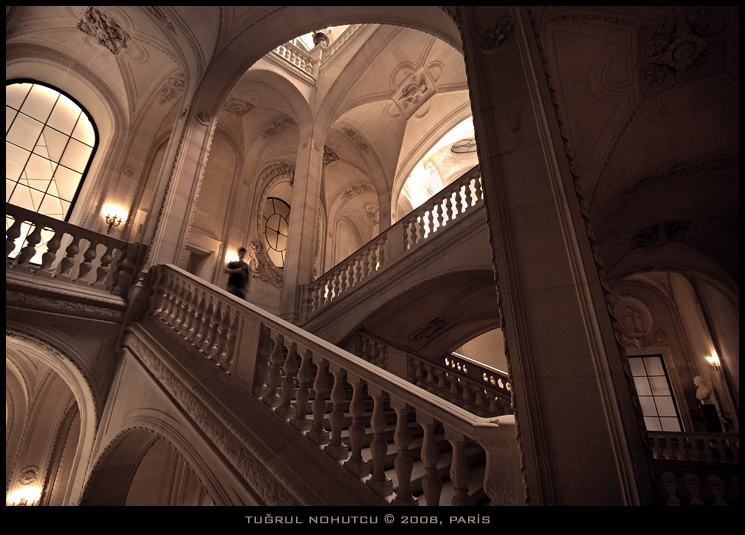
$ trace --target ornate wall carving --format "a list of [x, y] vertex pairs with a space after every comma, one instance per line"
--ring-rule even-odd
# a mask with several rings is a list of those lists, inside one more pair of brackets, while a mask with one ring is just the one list
[[127, 48], [131, 39], [130, 35], [112, 19], [94, 7], [89, 7], [86, 11], [81, 19], [77, 24], [77, 28], [84, 33], [90, 36], [100, 44], [108, 49], [112, 54], [117, 55], [123, 50]]

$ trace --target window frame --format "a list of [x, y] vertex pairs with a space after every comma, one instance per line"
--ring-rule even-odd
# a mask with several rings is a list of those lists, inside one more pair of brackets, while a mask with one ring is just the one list
[[[64, 216], [61, 220], [65, 222], [69, 222], [92, 164], [97, 152], [100, 142], [100, 137], [97, 125], [89, 111], [76, 99], [64, 91], [48, 83], [28, 78], [16, 78], [14, 79], [6, 80], [6, 88], [15, 84], [27, 84], [38, 85], [54, 91], [68, 99], [77, 106], [86, 117], [92, 128], [93, 132], [94, 140], [88, 160], [83, 170], [75, 192], [70, 201]], [[61, 162], [68, 147], [66, 143], [65, 148], [60, 155], [59, 160], [54, 163], [58, 166], [62, 166]], [[42, 132], [47, 125], [51, 115], [51, 109], [50, 113], [42, 124]], [[11, 125], [15, 122], [19, 113], [21, 113], [18, 109]], [[71, 134], [62, 133], [69, 139], [74, 139]], [[60, 133], [60, 131], [50, 125], [49, 127]], [[24, 146], [20, 148], [27, 150]], [[33, 147], [30, 152], [33, 154]], [[24, 164], [24, 171], [27, 165]]]

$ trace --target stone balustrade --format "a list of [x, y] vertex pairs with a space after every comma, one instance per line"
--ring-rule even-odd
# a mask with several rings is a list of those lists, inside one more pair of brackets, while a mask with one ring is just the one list
[[314, 68], [314, 60], [306, 53], [291, 43], [287, 42], [273, 49], [272, 52], [312, 77]]
[[650, 432], [649, 436], [654, 458], [654, 469], [664, 486], [662, 499], [664, 504], [697, 505], [739, 505], [739, 434], [710, 434], [667, 432]]
[[[435, 433], [441, 429], [453, 448], [450, 477], [457, 488], [452, 505], [469, 505], [469, 469], [463, 449], [476, 443], [483, 448], [487, 460], [483, 488], [493, 504], [510, 505], [522, 503], [523, 490], [513, 415], [482, 418], [453, 405], [368, 362], [322, 340], [173, 266], [158, 265], [152, 268], [149, 317], [159, 318], [194, 351], [211, 360], [241, 387], [256, 396], [290, 428], [325, 452], [379, 495], [395, 504], [416, 504], [411, 489], [412, 451], [411, 421], [419, 424], [423, 436], [420, 456], [425, 466], [422, 484], [427, 505], [439, 504], [442, 484], [437, 465], [440, 455]], [[394, 441], [397, 448], [394, 477], [389, 477], [384, 468], [388, 445], [385, 438], [388, 407], [395, 413]], [[372, 427], [372, 467], [361, 455], [366, 426]], [[348, 413], [352, 424], [345, 429]]]
[[480, 167], [476, 166], [392, 226], [304, 288], [302, 300], [305, 305], [300, 314], [306, 319], [318, 313], [331, 303], [341, 298], [382, 271], [412, 250], [421, 246], [444, 230], [447, 225], [452, 226], [457, 219], [461, 218], [483, 206], [483, 193], [481, 185]]
[[39, 279], [53, 279], [87, 286], [120, 296], [126, 296], [134, 271], [145, 247], [130, 243], [15, 206], [6, 203], [6, 270], [31, 275]]
[[[436, 362], [410, 351], [394, 348], [390, 344], [364, 332], [358, 332], [354, 354], [365, 360], [401, 377], [435, 395], [479, 416], [497, 416], [511, 413], [511, 387], [506, 374], [462, 356], [452, 354], [444, 355]], [[405, 361], [404, 367], [396, 366], [393, 360]]]

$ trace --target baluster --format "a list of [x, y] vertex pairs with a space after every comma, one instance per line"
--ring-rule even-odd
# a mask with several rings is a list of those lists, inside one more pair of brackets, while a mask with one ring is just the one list
[[676, 480], [676, 489], [675, 494], [676, 498], [680, 501], [681, 505], [688, 506], [692, 500], [692, 496], [685, 481], [685, 472], [680, 472], [676, 471], [672, 472]]
[[333, 292], [332, 299], [337, 299], [340, 293], [340, 274], [337, 270], [331, 273], [331, 284], [333, 288]]
[[310, 350], [305, 350], [302, 354], [301, 361], [301, 365], [298, 372], [298, 379], [299, 385], [296, 392], [296, 413], [291, 423], [295, 428], [301, 431], [307, 431], [310, 427], [310, 422], [307, 418], [307, 405], [310, 395], [310, 385], [312, 380], [311, 365], [310, 365], [312, 354]]
[[417, 238], [417, 243], [422, 242], [428, 235], [428, 211], [423, 211], [420, 218], [420, 225], [418, 229]]
[[297, 342], [290, 341], [288, 352], [283, 368], [284, 372], [284, 377], [281, 388], [282, 392], [282, 401], [275, 411], [279, 415], [286, 419], [290, 418], [295, 414], [290, 404], [295, 395], [295, 375], [298, 369], [297, 362]]
[[341, 435], [345, 418], [343, 407], [345, 400], [344, 386], [343, 382], [346, 372], [337, 365], [331, 365], [331, 372], [334, 378], [334, 383], [331, 394], [331, 400], [333, 404], [333, 408], [329, 418], [331, 433], [330, 443], [324, 449], [334, 460], [341, 461], [346, 459], [348, 452], [348, 445], [342, 444]]
[[15, 266], [29, 269], [29, 263], [36, 254], [36, 246], [41, 240], [41, 236], [42, 226], [39, 224], [35, 224], [34, 229], [31, 233], [27, 235], [26, 240], [27, 245], [21, 249], [20, 253], [15, 257]]
[[408, 418], [410, 411], [405, 402], [399, 400], [391, 399], [391, 405], [395, 410], [397, 417], [396, 429], [394, 433], [394, 442], [398, 448], [398, 452], [394, 464], [398, 482], [398, 492], [392, 502], [393, 505], [407, 505], [409, 506], [418, 505], [418, 501], [411, 493], [411, 476], [413, 469], [413, 462], [409, 448], [411, 441]]
[[206, 293], [200, 289], [195, 294], [195, 305], [191, 311], [190, 316], [190, 320], [188, 323], [184, 336], [186, 340], [195, 345], [199, 341], [198, 336], [202, 323], [201, 321], [202, 313], [205, 308], [205, 301], [207, 297]]
[[457, 195], [459, 211], [462, 214], [466, 212], [470, 203], [470, 187], [464, 185], [457, 189]]
[[369, 271], [370, 276], [374, 275], [377, 271], [377, 244], [373, 244], [369, 251], [370, 259], [370, 273]]
[[203, 350], [203, 354], [211, 360], [217, 352], [217, 350], [220, 338], [222, 324], [227, 307], [219, 298], [215, 298], [216, 302], [215, 310], [210, 322], [211, 326], [208, 336], [208, 346]]
[[481, 175], [478, 175], [474, 180], [474, 187], [476, 199], [474, 205], [478, 203], [483, 200], [483, 187], [481, 179]]
[[200, 293], [198, 287], [190, 285], [187, 297], [182, 308], [182, 314], [179, 320], [179, 327], [178, 331], [181, 336], [186, 339], [193, 335], [194, 313]]
[[450, 222], [454, 218], [453, 211], [452, 194], [446, 196], [444, 200], [444, 212], [445, 218], [443, 222], [443, 226]]
[[83, 262], [79, 265], [78, 275], [74, 281], [78, 283], [90, 285], [90, 282], [86, 279], [92, 269], [92, 261], [97, 257], [97, 243], [91, 240], [88, 240], [89, 245], [83, 256]]
[[96, 279], [92, 285], [104, 289], [106, 279], [110, 272], [110, 265], [113, 259], [113, 247], [105, 243], [106, 249], [101, 257], [101, 261], [96, 273]]
[[372, 397], [374, 401], [374, 407], [371, 422], [374, 437], [370, 447], [372, 455], [373, 470], [371, 478], [367, 480], [366, 484], [375, 492], [382, 497], [390, 495], [393, 489], [392, 481], [386, 477], [385, 470], [385, 461], [387, 454], [387, 442], [385, 439], [385, 429], [386, 423], [384, 407], [385, 394], [380, 390], [368, 384], [368, 392]]
[[228, 373], [232, 372], [232, 367], [234, 362], [235, 348], [237, 343], [238, 327], [240, 316], [240, 311], [229, 308], [231, 312], [230, 316], [233, 318], [230, 324], [227, 335], [225, 338], [223, 348], [218, 355], [217, 359], [218, 365]]
[[387, 234], [388, 233], [384, 234], [379, 242], [379, 271], [383, 269], [385, 265], [386, 259], [386, 250], [387, 238]]
[[416, 220], [409, 219], [402, 225], [404, 229], [404, 251], [411, 249], [414, 245], [415, 241], [415, 229], [414, 225]]
[[211, 348], [210, 355], [219, 368], [226, 361], [227, 355], [227, 345], [229, 340], [232, 315], [233, 309], [227, 303], [223, 303], [222, 308], [221, 321], [220, 321], [217, 333], [216, 341]]
[[196, 348], [202, 350], [208, 347], [210, 341], [209, 337], [210, 333], [211, 320], [214, 312], [214, 299], [212, 295], [208, 296], [209, 301], [201, 317], [201, 325], [198, 333], [195, 337], [194, 344]]
[[441, 206], [439, 202], [434, 204], [431, 211], [432, 215], [432, 224], [431, 228], [430, 233], [431, 234], [437, 231], [437, 230], [441, 225], [440, 221], [441, 219]]
[[417, 420], [424, 430], [423, 442], [420, 455], [425, 467], [425, 473], [422, 479], [422, 487], [426, 500], [428, 506], [438, 506], [439, 504], [442, 486], [442, 481], [438, 473], [437, 466], [440, 459], [440, 455], [439, 448], [436, 441], [435, 432], [436, 423], [433, 419], [427, 416], [417, 413]]
[[468, 493], [468, 485], [470, 476], [470, 472], [465, 455], [465, 437], [461, 435], [454, 435], [451, 437], [447, 437], [452, 447], [452, 460], [450, 472], [450, 478], [455, 486], [456, 492], [452, 500], [452, 506], [467, 506], [471, 505]]
[[708, 480], [708, 474], [703, 473], [695, 474], [699, 480], [699, 498], [705, 505], [709, 506], [713, 506], [716, 501], [716, 497], [712, 491], [709, 485]]
[[182, 294], [183, 298], [181, 299], [175, 312], [174, 324], [173, 326], [175, 331], [182, 335], [185, 332], [187, 319], [189, 311], [189, 306], [194, 294], [194, 287], [186, 281], [184, 281], [184, 288]]
[[275, 333], [272, 337], [274, 341], [274, 346], [269, 359], [269, 370], [267, 378], [267, 391], [265, 395], [262, 399], [263, 403], [269, 406], [274, 406], [276, 397], [277, 390], [281, 377], [281, 372], [280, 367], [282, 366], [284, 357], [283, 351], [284, 343], [284, 337], [279, 333]]
[[135, 264], [137, 260], [138, 250], [137, 246], [128, 243], [122, 251], [118, 263], [118, 268], [114, 273], [113, 283], [114, 288], [112, 291], [113, 294], [122, 296], [128, 293], [130, 283], [134, 275]]
[[61, 262], [61, 269], [57, 278], [68, 281], [71, 281], [71, 271], [75, 262], [75, 258], [79, 251], [79, 243], [82, 238], [73, 236], [73, 240], [66, 249], [66, 257]]
[[348, 265], [344, 264], [341, 268], [339, 275], [340, 279], [340, 293], [346, 292], [349, 286], [348, 281]]
[[6, 260], [15, 249], [15, 243], [21, 233], [21, 229], [24, 222], [22, 218], [14, 217], [14, 221], [10, 227], [6, 231]]
[[42, 262], [37, 274], [38, 276], [47, 277], [52, 277], [55, 268], [53, 264], [56, 258], [56, 253], [60, 246], [62, 237], [64, 234], [64, 230], [58, 230], [47, 244], [47, 251], [42, 256]]
[[167, 313], [162, 320], [171, 327], [176, 316], [180, 301], [180, 295], [184, 285], [184, 281], [180, 279], [175, 278], [174, 282], [174, 286], [172, 290], [172, 296], [169, 302]]
[[328, 440], [328, 432], [323, 429], [323, 422], [325, 415], [327, 406], [325, 398], [325, 394], [327, 390], [327, 379], [326, 375], [328, 362], [321, 358], [316, 363], [316, 358], [313, 359], [317, 366], [316, 378], [313, 387], [315, 398], [313, 404], [313, 425], [310, 431], [305, 435], [317, 445], [327, 444]]
[[365, 430], [362, 420], [364, 416], [364, 412], [362, 404], [362, 392], [363, 384], [361, 378], [350, 376], [348, 380], [353, 389], [353, 394], [350, 406], [350, 413], [353, 418], [352, 424], [349, 429], [349, 435], [351, 450], [351, 455], [348, 460], [344, 463], [344, 467], [358, 478], [366, 477], [369, 473], [370, 467], [370, 463], [362, 458], [361, 451]]

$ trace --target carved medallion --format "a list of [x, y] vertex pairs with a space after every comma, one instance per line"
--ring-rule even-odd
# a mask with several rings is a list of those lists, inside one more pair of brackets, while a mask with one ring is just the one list
[[642, 96], [648, 96], [686, 81], [724, 70], [724, 59], [721, 33], [725, 26], [725, 8], [721, 6], [709, 7], [687, 7], [679, 6], [640, 28], [638, 36], [638, 68]]
[[511, 17], [504, 17], [487, 28], [481, 35], [478, 42], [480, 49], [484, 52], [493, 52], [507, 43], [514, 37], [515, 23]]
[[394, 101], [407, 119], [413, 115], [435, 92], [435, 88], [424, 67], [407, 77], [394, 96]]

